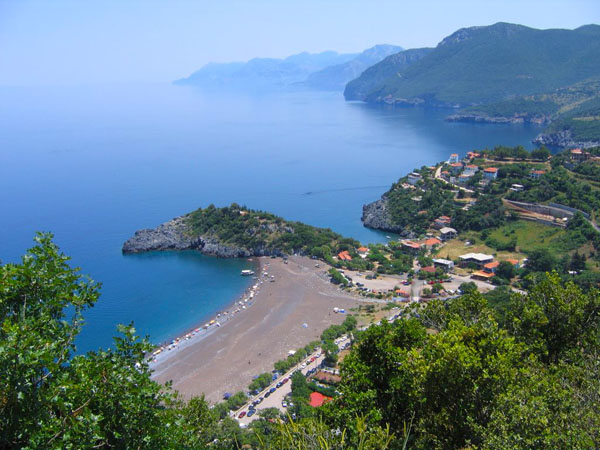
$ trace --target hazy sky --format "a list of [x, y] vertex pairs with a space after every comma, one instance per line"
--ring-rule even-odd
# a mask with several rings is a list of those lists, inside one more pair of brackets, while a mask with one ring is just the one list
[[206, 63], [249, 59], [256, 56], [282, 57], [303, 51], [337, 50], [341, 52], [357, 52], [379, 43], [397, 44], [407, 48], [434, 46], [444, 37], [461, 27], [492, 24], [501, 20], [540, 28], [575, 28], [583, 24], [600, 23], [600, 0], [421, 0], [407, 1], [371, 0], [365, 1], [343, 0], [217, 0], [213, 1], [151, 0], [0, 0], [0, 85], [76, 84], [141, 81], [168, 81], [185, 76]]

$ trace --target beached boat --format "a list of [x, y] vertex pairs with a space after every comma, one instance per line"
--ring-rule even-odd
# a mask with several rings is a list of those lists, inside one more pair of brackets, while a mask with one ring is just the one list
[[241, 273], [242, 276], [249, 276], [254, 275], [254, 271], [250, 270], [242, 270]]

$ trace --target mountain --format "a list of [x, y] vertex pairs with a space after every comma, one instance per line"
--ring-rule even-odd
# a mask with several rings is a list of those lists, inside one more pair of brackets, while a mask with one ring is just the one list
[[284, 59], [266, 58], [255, 58], [246, 62], [222, 63], [210, 63], [195, 72], [188, 77], [174, 82], [181, 85], [191, 85], [204, 88], [217, 89], [283, 89], [304, 81], [311, 74], [327, 67], [342, 64], [350, 61], [357, 57], [357, 54], [342, 54], [332, 51], [327, 51], [322, 53], [312, 54], [306, 52], [290, 56]]
[[440, 42], [438, 46], [418, 61], [382, 80], [374, 76], [379, 72], [376, 66], [386, 64], [386, 59], [358, 78], [364, 85], [368, 85], [364, 97], [365, 101], [396, 103], [424, 103], [441, 106], [464, 106], [501, 101], [516, 96], [544, 93], [579, 82], [600, 73], [600, 25], [589, 25], [573, 30], [557, 29], [539, 30], [509, 23], [498, 23], [493, 25], [460, 29]]
[[537, 138], [537, 142], [560, 146], [592, 146], [600, 144], [600, 117], [596, 114], [600, 96], [600, 25], [586, 25], [573, 30], [559, 29], [540, 30], [508, 23], [498, 23], [493, 25], [460, 29], [440, 42], [434, 49], [428, 50], [415, 61], [397, 60], [409, 55], [410, 50], [393, 55], [364, 71], [360, 77], [348, 83], [344, 95], [347, 100], [360, 100], [400, 105], [421, 105], [463, 108], [447, 120], [500, 123], [524, 123], [553, 124], [548, 130]]
[[344, 92], [345, 100], [365, 100], [368, 94], [379, 84], [401, 72], [430, 53], [433, 50], [429, 48], [420, 48], [401, 51], [385, 58], [380, 62], [370, 67], [363, 72], [361, 76], [347, 83]]
[[403, 51], [402, 47], [392, 45], [382, 44], [369, 48], [361, 53], [353, 59], [344, 63], [330, 66], [309, 75], [303, 84], [308, 87], [321, 90], [338, 91], [342, 91], [348, 82], [358, 77], [364, 70], [381, 61], [388, 56]]

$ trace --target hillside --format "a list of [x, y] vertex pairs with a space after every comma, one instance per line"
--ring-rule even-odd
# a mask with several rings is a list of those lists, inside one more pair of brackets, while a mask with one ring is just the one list
[[349, 82], [345, 87], [344, 94], [346, 100], [365, 100], [373, 87], [389, 78], [393, 77], [424, 57], [433, 50], [429, 48], [415, 49], [405, 50], [389, 56], [379, 63], [372, 66], [367, 69], [357, 78]]
[[421, 105], [464, 108], [447, 119], [457, 121], [504, 123], [531, 123], [546, 124], [564, 117], [550, 132], [563, 132], [558, 138], [550, 136], [541, 141], [553, 145], [595, 146], [600, 140], [600, 126], [582, 107], [590, 107], [593, 103], [585, 103], [600, 96], [600, 25], [586, 25], [573, 30], [556, 29], [540, 30], [504, 22], [489, 26], [465, 28], [457, 31], [439, 43], [437, 47], [412, 64], [403, 66], [390, 64], [390, 57], [365, 71], [359, 78], [348, 83], [345, 93], [346, 99], [404, 105]]
[[213, 63], [206, 65], [186, 78], [174, 82], [179, 85], [189, 85], [197, 87], [215, 89], [239, 89], [243, 90], [262, 89], [281, 89], [303, 81], [311, 74], [330, 66], [341, 64], [350, 61], [359, 55], [355, 54], [341, 54], [331, 51], [315, 54], [311, 54], [306, 52], [290, 56], [284, 59], [268, 58], [255, 58], [246, 62], [220, 63]]
[[[474, 27], [461, 29], [446, 38], [430, 53], [401, 72], [401, 76], [391, 76], [382, 81], [373, 79], [365, 99], [371, 101], [405, 102], [423, 101], [433, 105], [458, 106], [495, 102], [508, 99], [513, 96], [539, 94], [570, 85], [597, 75], [600, 69], [600, 26], [591, 25], [572, 30], [555, 29], [539, 30], [507, 23], [498, 23], [490, 26]], [[363, 82], [371, 81], [369, 73], [365, 73]]]
[[353, 59], [344, 63], [331, 66], [316, 72], [310, 74], [303, 84], [308, 87], [321, 90], [338, 91], [342, 91], [348, 82], [358, 77], [364, 70], [381, 61], [388, 56], [403, 51], [402, 47], [391, 45], [384, 44], [377, 45], [364, 51]]
[[[234, 203], [230, 207], [218, 208], [212, 205], [181, 217], [176, 218], [154, 229], [146, 229], [137, 231], [134, 236], [123, 244], [123, 253], [137, 253], [149, 251], [174, 250], [198, 250], [205, 254], [223, 257], [239, 257], [292, 254], [297, 253], [322, 256], [344, 250], [353, 250], [360, 246], [359, 242], [342, 236], [328, 229], [318, 228], [298, 222], [291, 222], [269, 213], [247, 209]], [[328, 250], [323, 251], [324, 245]]]

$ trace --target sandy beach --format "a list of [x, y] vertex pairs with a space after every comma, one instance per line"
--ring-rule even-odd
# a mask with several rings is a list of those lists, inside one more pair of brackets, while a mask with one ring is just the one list
[[358, 304], [360, 300], [342, 291], [330, 283], [324, 273], [326, 266], [322, 264], [320, 268], [315, 267], [315, 261], [305, 257], [290, 257], [287, 265], [281, 259], [259, 258], [262, 269], [267, 270], [269, 279], [273, 276], [274, 282], [263, 281], [253, 299], [252, 305], [203, 337], [186, 343], [152, 365], [154, 371], [153, 378], [159, 382], [173, 381], [173, 387], [186, 398], [204, 393], [207, 399], [212, 402], [220, 401], [225, 392], [235, 392], [246, 389], [253, 376], [272, 370], [274, 362], [286, 357], [289, 350], [294, 350], [319, 337], [324, 328], [334, 323], [341, 323], [346, 316], [332, 312], [334, 307], [349, 309]]

